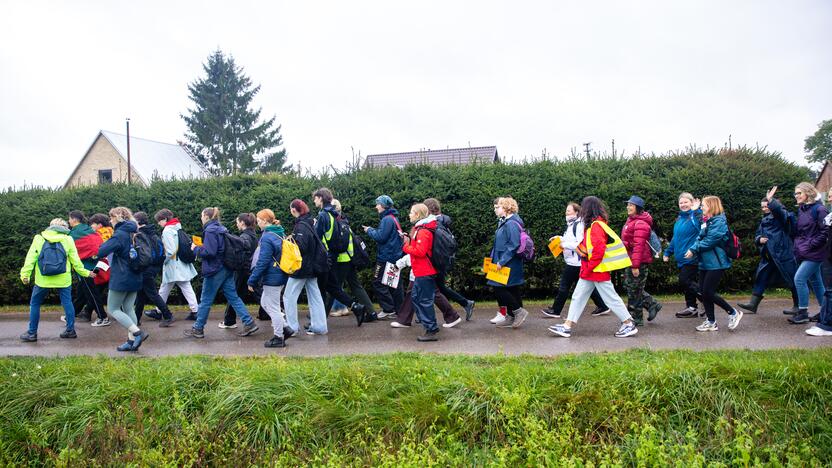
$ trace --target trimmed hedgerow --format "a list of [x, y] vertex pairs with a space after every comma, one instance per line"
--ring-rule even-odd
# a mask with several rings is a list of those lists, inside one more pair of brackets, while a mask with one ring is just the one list
[[[201, 181], [158, 181], [148, 188], [115, 185], [62, 190], [38, 189], [0, 194], [0, 250], [0, 304], [27, 302], [29, 293], [16, 277], [32, 236], [44, 228], [50, 219], [77, 208], [89, 214], [122, 205], [152, 213], [164, 206], [173, 210], [191, 233], [199, 230], [199, 211], [208, 205], [221, 207], [228, 225], [236, 214], [271, 207], [286, 224], [292, 225], [287, 208], [292, 198], [303, 198], [311, 205], [311, 192], [320, 185], [332, 188], [359, 233], [361, 224], [376, 225], [378, 221], [373, 205], [378, 194], [389, 194], [405, 214], [411, 203], [433, 196], [443, 201], [443, 211], [454, 218], [453, 230], [460, 244], [457, 265], [451, 279], [452, 285], [477, 298], [487, 293], [479, 269], [483, 257], [489, 253], [495, 226], [492, 203], [496, 196], [511, 195], [519, 201], [520, 213], [538, 246], [539, 258], [527, 268], [527, 291], [531, 296], [551, 293], [563, 264], [546, 253], [545, 243], [551, 235], [562, 233], [565, 226], [563, 211], [567, 202], [596, 194], [609, 204], [612, 227], [620, 228], [626, 216], [624, 201], [633, 193], [645, 198], [661, 235], [670, 235], [677, 211], [676, 200], [680, 191], [689, 191], [698, 196], [714, 194], [723, 198], [732, 227], [745, 243], [744, 256], [724, 280], [724, 288], [734, 290], [749, 288], [757, 259], [751, 242], [759, 217], [759, 201], [769, 187], [776, 184], [784, 187], [783, 194], [810, 175], [807, 170], [764, 150], [743, 148], [733, 151], [695, 150], [663, 156], [641, 156], [629, 158], [598, 157], [517, 164], [483, 164], [437, 167], [422, 165], [400, 168], [370, 168], [317, 176], [281, 175], [228, 177]], [[651, 271], [647, 289], [658, 292], [675, 292], [675, 267], [673, 263], [656, 265]]]

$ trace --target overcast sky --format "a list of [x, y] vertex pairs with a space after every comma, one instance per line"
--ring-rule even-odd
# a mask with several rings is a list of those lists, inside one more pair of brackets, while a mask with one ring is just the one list
[[551, 155], [564, 156], [588, 140], [596, 151], [608, 150], [614, 137], [617, 150], [665, 152], [692, 144], [722, 146], [732, 133], [734, 144], [765, 145], [802, 164], [804, 138], [832, 116], [832, 6], [831, 1], [612, 1], [399, 2], [91, 1], [55, 2], [3, 0], [0, 21], [0, 81], [0, 187], [33, 183], [52, 186], [64, 183], [100, 129], [123, 133], [125, 116], [131, 118], [131, 135], [168, 142], [184, 138], [185, 126], [179, 115], [188, 108], [187, 85], [202, 75], [202, 63], [216, 47], [231, 55], [262, 90], [256, 100], [265, 115], [277, 115], [291, 163], [302, 162], [304, 167], [341, 166], [351, 157], [351, 146], [363, 154], [455, 147], [496, 145], [502, 157], [538, 156], [545, 147]]

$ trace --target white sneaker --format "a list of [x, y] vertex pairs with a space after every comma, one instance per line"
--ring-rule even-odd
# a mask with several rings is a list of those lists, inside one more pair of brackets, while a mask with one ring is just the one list
[[390, 323], [390, 326], [393, 328], [410, 328], [411, 326], [394, 321]]
[[739, 324], [743, 316], [743, 311], [735, 309], [735, 313], [732, 315], [730, 315], [728, 326], [729, 331], [735, 330]]
[[463, 318], [460, 316], [458, 319], [450, 323], [444, 323], [442, 326], [445, 328], [452, 328], [462, 322]]
[[100, 319], [100, 318], [90, 324], [93, 327], [100, 327], [109, 326], [111, 322], [110, 322], [109, 318]]
[[713, 323], [706, 319], [703, 323], [696, 327], [696, 330], [701, 332], [718, 331], [718, 327], [715, 321]]
[[66, 316], [64, 315], [63, 314], [60, 318], [61, 321], [65, 323], [66, 321]]
[[237, 323], [232, 324], [234, 325], [230, 325], [230, 326], [225, 324], [224, 321], [220, 321], [218, 325], [219, 328], [224, 329], [235, 329], [238, 327]]
[[342, 309], [335, 310], [330, 313], [331, 318], [332, 317], [340, 317], [349, 315], [352, 313], [346, 308], [340, 308]]
[[832, 336], [832, 331], [825, 330], [817, 326], [813, 326], [805, 331], [806, 334], [812, 336], [822, 337], [827, 336]]
[[389, 318], [394, 317], [397, 315], [394, 313], [387, 313], [383, 311], [381, 311], [377, 313], [377, 318], [380, 320], [388, 319]]
[[502, 313], [497, 312], [497, 314], [493, 318], [488, 321], [493, 324], [498, 324], [503, 322], [506, 320], [506, 316], [501, 314]]

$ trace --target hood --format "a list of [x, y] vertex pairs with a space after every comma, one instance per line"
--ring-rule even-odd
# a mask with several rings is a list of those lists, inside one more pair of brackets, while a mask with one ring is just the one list
[[435, 228], [437, 224], [437, 218], [436, 216], [431, 214], [427, 217], [417, 222], [415, 226], [418, 227], [423, 226], [429, 228]]
[[325, 211], [332, 214], [333, 216], [338, 217], [339, 215], [334, 206], [330, 204], [328, 205], [323, 206], [322, 211]]
[[180, 225], [181, 228], [181, 224], [178, 218], [173, 218], [169, 220], [168, 220], [165, 225], [164, 227], [172, 226], [176, 225]]
[[643, 221], [647, 223], [652, 226], [653, 222], [652, 216], [647, 212], [645, 210], [644, 212], [630, 216], [629, 215], [628, 220], [638, 220]]
[[132, 234], [138, 231], [138, 228], [136, 223], [132, 221], [123, 221], [116, 224], [115, 229], [117, 231], [123, 231], [129, 234]]
[[45, 239], [50, 242], [58, 242], [62, 239], [68, 236], [69, 230], [65, 228], [59, 227], [50, 227], [41, 233], [41, 236]]
[[393, 215], [397, 217], [399, 216], [399, 213], [397, 209], [393, 208], [388, 208], [379, 214], [379, 217], [382, 218], [389, 215]]
[[282, 225], [269, 225], [265, 227], [264, 231], [273, 233], [281, 237], [285, 237], [285, 230]]
[[147, 225], [145, 225], [138, 228], [138, 231], [145, 234], [152, 235], [156, 235], [157, 233], [156, 226], [151, 224]]
[[88, 224], [80, 223], [70, 230], [70, 235], [76, 240], [88, 235], [95, 234]]

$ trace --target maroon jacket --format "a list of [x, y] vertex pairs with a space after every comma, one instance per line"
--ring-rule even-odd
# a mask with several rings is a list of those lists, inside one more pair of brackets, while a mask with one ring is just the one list
[[652, 263], [653, 259], [652, 251], [648, 243], [650, 238], [653, 220], [650, 214], [646, 212], [645, 212], [628, 217], [621, 233], [621, 238], [625, 246], [632, 263], [632, 268], [637, 269], [643, 264], [648, 264]]

